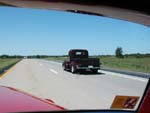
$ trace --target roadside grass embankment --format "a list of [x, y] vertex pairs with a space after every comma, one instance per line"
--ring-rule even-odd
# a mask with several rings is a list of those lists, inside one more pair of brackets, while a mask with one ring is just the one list
[[103, 66], [106, 67], [117, 69], [131, 71], [142, 72], [146, 73], [150, 73], [150, 57], [137, 58], [135, 57], [119, 58], [113, 57], [101, 57], [101, 61]]
[[1, 59], [0, 57], [0, 76], [7, 70], [15, 64], [21, 60], [22, 59], [16, 58], [5, 58]]
[[68, 57], [58, 56], [54, 57], [43, 58], [46, 60], [59, 62], [63, 62], [63, 61], [68, 59]]

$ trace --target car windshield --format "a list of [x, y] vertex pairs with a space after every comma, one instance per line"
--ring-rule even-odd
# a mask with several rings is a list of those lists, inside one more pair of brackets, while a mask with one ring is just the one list
[[[52, 100], [55, 104], [63, 107], [68, 110], [90, 110], [95, 109], [99, 110], [103, 109], [110, 110], [137, 110], [137, 109], [142, 98], [150, 75], [150, 28], [143, 25], [121, 20], [108, 18], [104, 17], [62, 12], [50, 10], [32, 9], [22, 8], [0, 7], [0, 82], [0, 86], [5, 86], [15, 88], [42, 99]], [[74, 55], [82, 56], [82, 59], [75, 59]]]

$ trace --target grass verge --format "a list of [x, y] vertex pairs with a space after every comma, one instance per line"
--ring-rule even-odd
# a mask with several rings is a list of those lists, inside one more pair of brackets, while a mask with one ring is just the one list
[[0, 77], [5, 71], [6, 70], [15, 64], [19, 61], [20, 61], [20, 59], [12, 58], [9, 58], [5, 59], [0, 59]]
[[52, 57], [44, 58], [45, 60], [54, 61], [63, 62], [63, 61], [68, 59], [68, 57], [57, 56], [59, 57], [55, 56], [57, 57]]
[[120, 59], [121, 58], [111, 57], [102, 57], [101, 60], [103, 66], [105, 67], [109, 67], [111, 68], [124, 70], [133, 71], [139, 72], [150, 73], [150, 57], [140, 58], [131, 57]]

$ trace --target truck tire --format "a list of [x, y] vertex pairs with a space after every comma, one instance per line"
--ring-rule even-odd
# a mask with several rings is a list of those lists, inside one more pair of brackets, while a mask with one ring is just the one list
[[96, 69], [92, 69], [92, 72], [95, 74], [99, 73], [98, 72], [98, 70]]
[[71, 72], [74, 74], [76, 71], [75, 67], [72, 65], [71, 68]]

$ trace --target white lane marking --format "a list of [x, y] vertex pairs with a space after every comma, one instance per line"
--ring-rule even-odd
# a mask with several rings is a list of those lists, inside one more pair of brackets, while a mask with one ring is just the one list
[[42, 66], [44, 65], [40, 63], [39, 65]]
[[49, 61], [50, 63], [59, 64], [59, 65], [63, 63], [53, 61]]
[[111, 75], [120, 77], [134, 80], [138, 80], [143, 82], [147, 82], [148, 80], [149, 79], [137, 77], [133, 76], [135, 77], [129, 75], [116, 73], [112, 72], [105, 71], [99, 70], [99, 72], [101, 72], [106, 73]]
[[52, 69], [49, 69], [50, 71], [56, 74], [58, 74], [58, 72]]
[[42, 60], [40, 60], [47, 63], [51, 63], [61, 65], [62, 63], [54, 61]]

